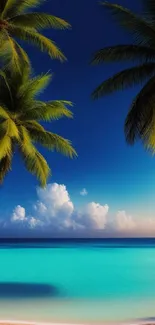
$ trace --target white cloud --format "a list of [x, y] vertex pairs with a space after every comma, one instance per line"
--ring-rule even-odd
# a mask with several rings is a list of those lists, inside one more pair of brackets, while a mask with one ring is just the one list
[[26, 215], [26, 213], [25, 208], [19, 205], [17, 206], [15, 207], [17, 208], [15, 208], [11, 217], [11, 221], [14, 222], [23, 222], [27, 220]]
[[85, 206], [82, 212], [82, 214], [81, 212], [77, 221], [87, 229], [104, 229], [107, 222], [107, 216], [109, 208], [108, 205], [100, 205], [99, 203], [91, 202]]
[[87, 190], [85, 189], [87, 188], [83, 188], [80, 192], [80, 195], [83, 196], [87, 196], [88, 194]]
[[41, 221], [33, 217], [30, 217], [28, 220], [28, 224], [31, 229], [33, 229], [37, 227], [38, 226], [42, 226], [43, 224]]
[[60, 229], [64, 227], [65, 228], [70, 227], [68, 226], [72, 224], [70, 219], [72, 214], [74, 210], [74, 206], [69, 196], [69, 194], [67, 190], [65, 185], [60, 185], [56, 183], [53, 184], [48, 184], [46, 188], [44, 189], [38, 188], [37, 191], [38, 196], [39, 200], [36, 205], [35, 208], [36, 211], [42, 220], [46, 221], [46, 223], [51, 224], [56, 227]]
[[[26, 212], [25, 208], [19, 205], [17, 206], [16, 206], [11, 217], [11, 223], [18, 224], [24, 224], [24, 227], [30, 228], [32, 229], [37, 227], [38, 226], [42, 225], [40, 220], [35, 218], [31, 216], [26, 216]], [[8, 225], [9, 224], [5, 223], [5, 227], [8, 227]]]
[[[72, 237], [75, 233], [87, 236], [91, 235], [110, 236], [151, 236], [155, 235], [155, 218], [137, 218], [132, 216], [123, 210], [116, 212], [113, 216], [109, 212], [109, 206], [106, 204], [102, 205], [95, 202], [91, 202], [79, 210], [80, 209], [75, 209], [65, 185], [61, 185], [56, 183], [48, 184], [45, 189], [38, 188], [37, 191], [38, 200], [34, 205], [32, 210], [33, 212], [31, 215], [27, 214], [25, 208], [20, 205], [16, 206], [10, 218], [11, 224], [17, 227], [23, 227], [32, 231], [44, 231], [44, 233], [48, 232], [48, 235], [62, 232], [66, 232]], [[10, 227], [9, 223], [5, 223], [5, 228]]]
[[125, 211], [118, 211], [118, 213], [116, 215], [116, 228], [120, 231], [126, 231], [133, 230], [136, 226], [136, 225], [135, 221], [134, 221], [132, 216], [128, 215], [127, 214]]

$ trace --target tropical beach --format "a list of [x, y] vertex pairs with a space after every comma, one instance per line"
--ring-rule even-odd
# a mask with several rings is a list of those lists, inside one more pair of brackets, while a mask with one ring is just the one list
[[155, 0], [137, 0], [132, 2], [128, 0], [119, 0], [115, 3], [105, 1], [87, 0], [0, 0], [0, 325], [81, 325], [85, 324], [124, 325], [155, 325], [155, 172], [155, 113], [154, 109], [155, 69]]
[[[152, 285], [155, 279], [154, 269], [155, 265], [155, 260], [154, 256], [155, 248], [155, 240], [134, 240], [130, 241], [121, 239], [122, 240], [103, 240], [97, 241], [93, 240], [81, 241], [60, 241], [42, 242], [44, 241], [31, 242], [15, 245], [10, 248], [10, 244], [1, 244], [0, 253], [0, 259], [3, 266], [0, 270], [0, 320], [6, 320], [46, 323], [67, 323], [71, 324], [96, 323], [143, 323], [148, 322], [152, 324], [154, 317], [155, 289]], [[14, 266], [10, 274], [10, 269], [14, 260]]]

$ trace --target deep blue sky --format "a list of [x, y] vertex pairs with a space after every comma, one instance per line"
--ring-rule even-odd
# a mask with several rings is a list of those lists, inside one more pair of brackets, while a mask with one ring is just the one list
[[[53, 171], [53, 176], [49, 181], [65, 184], [76, 206], [80, 206], [88, 201], [92, 201], [109, 204], [112, 210], [124, 209], [132, 213], [153, 213], [155, 206], [155, 159], [138, 144], [130, 148], [125, 142], [123, 130], [124, 120], [131, 102], [139, 88], [114, 94], [94, 102], [90, 97], [92, 91], [101, 81], [126, 66], [122, 64], [109, 64], [92, 67], [89, 63], [93, 53], [97, 50], [105, 46], [114, 44], [129, 43], [131, 40], [128, 34], [112, 22], [112, 16], [99, 5], [97, 0], [49, 0], [42, 7], [42, 11], [48, 12], [68, 20], [72, 26], [72, 30], [66, 31], [47, 31], [46, 35], [55, 40], [68, 58], [68, 62], [62, 64], [58, 61], [52, 61], [47, 54], [43, 54], [33, 47], [25, 47], [30, 55], [35, 73], [46, 72], [50, 69], [54, 74], [52, 83], [42, 96], [42, 99], [66, 99], [74, 102], [74, 120], [63, 119], [50, 125], [50, 129], [71, 140], [77, 151], [79, 157], [72, 161], [57, 154], [43, 151]], [[8, 215], [17, 204], [28, 207], [36, 200], [36, 189], [37, 181], [24, 168], [18, 156], [14, 160], [12, 172], [8, 175], [1, 189], [0, 202], [0, 209], [1, 215]], [[117, 2], [138, 11], [140, 10], [140, 1], [121, 0]], [[89, 194], [85, 197], [80, 197], [79, 192], [85, 186]]]

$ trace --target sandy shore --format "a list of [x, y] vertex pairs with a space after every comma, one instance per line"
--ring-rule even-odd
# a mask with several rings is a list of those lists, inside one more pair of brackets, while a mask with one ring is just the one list
[[64, 323], [46, 322], [31, 322], [25, 321], [7, 320], [0, 320], [0, 325], [155, 325], [155, 320], [145, 321], [137, 320], [134, 322], [104, 322], [100, 323], [96, 322], [90, 323], [70, 323]]

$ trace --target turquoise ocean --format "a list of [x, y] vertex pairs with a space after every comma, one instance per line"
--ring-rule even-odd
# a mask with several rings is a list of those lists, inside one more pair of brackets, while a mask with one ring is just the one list
[[81, 322], [100, 322], [140, 320], [149, 320], [155, 318], [155, 239], [129, 239], [109, 240], [56, 240], [10, 241], [0, 241], [0, 319], [23, 320], [45, 322], [72, 322], [76, 323]]

